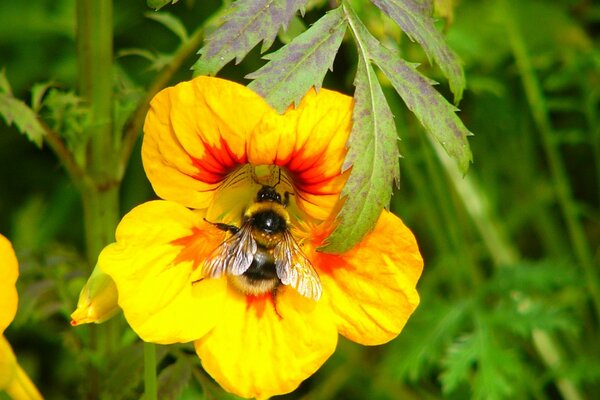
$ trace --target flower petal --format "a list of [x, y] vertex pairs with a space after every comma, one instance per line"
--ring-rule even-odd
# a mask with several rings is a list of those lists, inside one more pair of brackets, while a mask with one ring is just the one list
[[423, 263], [416, 241], [412, 233], [399, 218], [385, 210], [381, 215], [374, 230], [370, 233], [353, 249], [346, 253], [338, 255], [315, 253], [312, 260], [320, 275], [323, 286], [323, 291], [328, 293], [330, 305], [336, 316], [339, 332], [350, 340], [366, 345], [382, 344], [397, 336], [420, 301], [415, 287], [422, 271]]
[[232, 169], [247, 162], [246, 149], [248, 137], [255, 131], [264, 114], [274, 112], [261, 97], [249, 89], [236, 83], [217, 78], [199, 77], [191, 81], [182, 83], [162, 91], [152, 100], [150, 110], [145, 121], [142, 155], [146, 173], [157, 194], [164, 199], [175, 201], [188, 207], [199, 209], [208, 207], [212, 199], [214, 189]]
[[206, 371], [227, 390], [243, 397], [267, 398], [273, 395], [287, 393], [293, 390], [305, 379], [315, 372], [334, 351], [337, 343], [337, 332], [329, 310], [325, 303], [312, 301], [301, 296], [294, 290], [283, 286], [279, 288], [275, 301], [276, 310], [271, 295], [260, 297], [248, 297], [230, 287], [226, 302], [221, 307], [221, 311], [226, 317], [207, 335], [195, 343], [196, 350]]
[[195, 213], [176, 203], [165, 201], [152, 201], [137, 207], [124, 217], [117, 229], [116, 242], [106, 247], [100, 255], [98, 263], [101, 269], [115, 281], [119, 295], [119, 303], [130, 325], [144, 341], [159, 343], [187, 342], [200, 338], [214, 326], [220, 314], [219, 306], [225, 293], [225, 279], [211, 279], [201, 280], [198, 263], [217, 247], [224, 236], [223, 232], [204, 221], [201, 214]]
[[248, 146], [249, 160], [253, 165], [272, 164], [284, 167], [290, 174], [298, 192], [298, 205], [305, 212], [317, 219], [324, 220], [329, 214], [347, 178], [341, 174], [341, 168], [346, 152], [346, 143], [351, 130], [352, 98], [334, 91], [321, 89], [317, 92], [311, 88], [295, 109], [290, 107], [282, 117], [272, 113], [266, 114], [260, 127], [252, 136]]
[[16, 313], [18, 300], [17, 290], [15, 285], [18, 277], [18, 264], [16, 256], [11, 244], [4, 236], [0, 235], [0, 336], [12, 321]]

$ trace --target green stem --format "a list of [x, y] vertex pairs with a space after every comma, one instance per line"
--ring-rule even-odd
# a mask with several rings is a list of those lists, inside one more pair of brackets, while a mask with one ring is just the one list
[[531, 112], [539, 133], [543, 148], [550, 168], [550, 172], [559, 205], [567, 227], [567, 232], [575, 253], [576, 260], [583, 269], [586, 279], [586, 283], [594, 305], [597, 318], [600, 319], [600, 278], [593, 262], [593, 258], [582, 226], [578, 217], [577, 207], [573, 198], [566, 171], [556, 143], [552, 138], [556, 136], [551, 125], [542, 90], [520, 30], [511, 11], [508, 0], [502, 0], [500, 4], [505, 27], [512, 50], [522, 81]]
[[145, 376], [144, 385], [145, 387], [144, 400], [157, 400], [157, 389], [156, 366], [156, 349], [154, 344], [145, 342], [143, 343], [144, 349], [144, 378]]

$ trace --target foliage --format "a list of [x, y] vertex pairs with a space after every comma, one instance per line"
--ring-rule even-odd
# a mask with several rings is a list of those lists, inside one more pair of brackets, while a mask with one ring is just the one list
[[[600, 233], [600, 58], [597, 29], [600, 6], [585, 0], [546, 2], [539, 0], [448, 1], [388, 0], [326, 2], [297, 0], [177, 1], [154, 0], [120, 3], [114, 10], [114, 63], [106, 89], [112, 98], [107, 153], [97, 155], [97, 110], [82, 86], [76, 52], [75, 7], [71, 1], [38, 1], [0, 3], [0, 113], [5, 124], [0, 125], [0, 231], [13, 241], [21, 264], [19, 313], [6, 334], [21, 362], [47, 398], [138, 398], [143, 391], [143, 348], [121, 315], [101, 326], [70, 328], [68, 316], [97, 253], [90, 254], [89, 229], [102, 229], [102, 241], [110, 240], [116, 220], [99, 227], [89, 223], [89, 200], [98, 184], [115, 184], [121, 191], [114, 217], [153, 196], [140, 165], [138, 136], [150, 97], [164, 86], [204, 72], [246, 82], [280, 112], [296, 102], [310, 86], [334, 88], [355, 96], [354, 125], [345, 167], [351, 171], [337, 228], [327, 249], [340, 251], [358, 241], [392, 198], [390, 206], [415, 231], [427, 264], [419, 289], [422, 303], [399, 337], [384, 347], [363, 348], [342, 340], [335, 355], [318, 372], [286, 399], [509, 398], [595, 398], [600, 391], [599, 341], [600, 301], [598, 273]], [[158, 386], [159, 398], [231, 398], [204, 373], [191, 347], [183, 345], [158, 347]]]

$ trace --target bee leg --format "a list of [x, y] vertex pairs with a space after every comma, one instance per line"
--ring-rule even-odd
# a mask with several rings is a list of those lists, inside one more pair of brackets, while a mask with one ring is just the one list
[[284, 193], [284, 199], [282, 204], [284, 205], [282, 206], [286, 206], [290, 203], [289, 202], [290, 195], [294, 195], [295, 194], [287, 191], [285, 192]]
[[280, 284], [274, 288], [271, 294], [272, 295], [272, 299], [275, 312], [279, 319], [280, 320], [284, 319], [283, 318], [281, 314], [279, 312], [277, 308], [277, 294]]
[[204, 220], [205, 221], [211, 224], [219, 229], [223, 231], [233, 233], [231, 234], [236, 234], [239, 230], [239, 228], [233, 225], [222, 223], [208, 221], [205, 217]]
[[206, 278], [201, 278], [199, 279], [191, 282], [192, 286], [193, 285], [200, 282], [204, 280]]

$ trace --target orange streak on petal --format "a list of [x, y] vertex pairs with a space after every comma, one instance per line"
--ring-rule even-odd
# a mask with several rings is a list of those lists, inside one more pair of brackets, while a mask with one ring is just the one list
[[209, 256], [224, 239], [224, 232], [215, 227], [207, 223], [202, 229], [194, 226], [191, 234], [174, 240], [169, 243], [175, 246], [182, 246], [182, 248], [173, 261], [173, 265], [188, 261], [192, 261], [192, 269], [194, 270], [203, 263], [205, 259]]
[[272, 305], [274, 308], [275, 306], [273, 295], [271, 292], [269, 292], [259, 295], [246, 295], [246, 310], [248, 311], [252, 309], [255, 311], [257, 318], [261, 319], [264, 314], [266, 307]]

